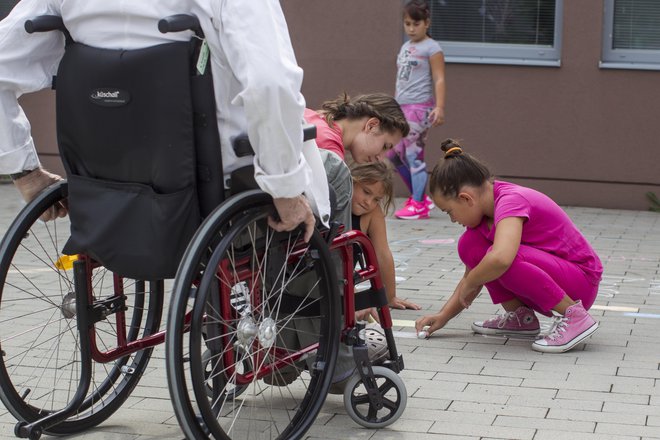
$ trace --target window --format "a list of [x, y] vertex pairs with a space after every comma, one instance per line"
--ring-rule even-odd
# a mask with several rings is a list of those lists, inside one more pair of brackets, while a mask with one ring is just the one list
[[603, 49], [601, 67], [612, 68], [645, 69], [660, 70], [660, 2], [656, 0], [605, 0], [605, 6], [603, 34]]
[[448, 62], [560, 66], [562, 0], [431, 0], [431, 36], [441, 42]]
[[0, 0], [0, 20], [4, 19], [18, 2], [18, 0]]

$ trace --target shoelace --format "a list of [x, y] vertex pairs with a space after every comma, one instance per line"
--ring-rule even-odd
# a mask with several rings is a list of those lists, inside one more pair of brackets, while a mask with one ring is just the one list
[[568, 319], [564, 316], [553, 316], [551, 325], [549, 333], [546, 338], [553, 340], [557, 339], [565, 331], [568, 324]]
[[515, 312], [508, 312], [500, 316], [497, 326], [497, 327], [501, 329], [505, 326], [507, 322], [515, 317], [518, 322], [518, 326], [522, 326], [522, 324], [519, 317], [518, 316]]

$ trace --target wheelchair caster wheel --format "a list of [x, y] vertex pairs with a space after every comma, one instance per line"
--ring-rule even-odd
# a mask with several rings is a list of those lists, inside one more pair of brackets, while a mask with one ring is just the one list
[[364, 427], [373, 429], [385, 427], [395, 422], [401, 415], [406, 407], [407, 397], [405, 384], [399, 376], [387, 367], [375, 366], [372, 368], [378, 391], [383, 403], [382, 408], [378, 408], [371, 400], [359, 374], [355, 374], [349, 379], [344, 392], [344, 403], [347, 413], [355, 422]]
[[33, 427], [32, 429], [27, 429], [28, 423], [24, 421], [21, 421], [16, 424], [14, 428], [14, 436], [22, 438], [27, 438], [30, 440], [39, 440], [43, 432], [41, 428], [37, 427]]

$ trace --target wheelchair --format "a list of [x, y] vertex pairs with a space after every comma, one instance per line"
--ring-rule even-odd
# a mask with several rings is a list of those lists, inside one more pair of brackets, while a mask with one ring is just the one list
[[[19, 213], [0, 243], [0, 400], [16, 419], [15, 436], [37, 440], [42, 434], [65, 435], [85, 431], [103, 422], [123, 405], [147, 370], [154, 347], [165, 342], [167, 380], [176, 418], [187, 438], [250, 439], [300, 439], [311, 426], [328, 395], [341, 343], [351, 348], [355, 367], [344, 392], [344, 404], [351, 419], [368, 428], [386, 427], [398, 419], [406, 406], [406, 388], [398, 374], [404, 367], [392, 333], [392, 322], [370, 239], [358, 231], [341, 231], [341, 227], [318, 228], [306, 244], [300, 230], [280, 234], [268, 227], [268, 217], [276, 214], [271, 197], [240, 176], [251, 175], [248, 169], [231, 175], [231, 192], [225, 195], [210, 69], [196, 70], [203, 34], [195, 17], [183, 15], [164, 18], [158, 25], [162, 32], [195, 31], [192, 41], [171, 43], [142, 50], [119, 51], [90, 48], [73, 42], [59, 17], [43, 16], [26, 22], [27, 32], [63, 31], [67, 49], [56, 76], [58, 142], [68, 178], [47, 188]], [[355, 321], [355, 308], [377, 307], [387, 344], [388, 358], [377, 366], [368, 359], [364, 323]], [[69, 217], [42, 223], [39, 218], [54, 205], [68, 202]], [[162, 118], [168, 123], [141, 121], [144, 111]], [[175, 90], [176, 96], [159, 99], [162, 89]], [[357, 295], [355, 285], [365, 283], [370, 287]], [[91, 86], [120, 84], [115, 91]], [[100, 102], [89, 104], [91, 88]], [[355, 266], [355, 249], [359, 249], [361, 264]], [[166, 324], [162, 324], [163, 309], [168, 308]], [[173, 279], [169, 296], [165, 280]], [[167, 70], [166, 79], [155, 75]]]

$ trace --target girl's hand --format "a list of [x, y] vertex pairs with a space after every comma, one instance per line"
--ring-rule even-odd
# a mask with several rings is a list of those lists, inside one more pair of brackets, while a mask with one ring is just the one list
[[416, 333], [418, 333], [425, 330], [429, 336], [434, 332], [442, 328], [446, 323], [439, 313], [434, 315], [430, 315], [424, 316], [420, 318], [415, 321], [415, 325]]
[[373, 321], [380, 323], [379, 319], [378, 314], [375, 308], [371, 308], [365, 309], [358, 311], [355, 312], [355, 320], [358, 321], [369, 321], [370, 316], [371, 317]]
[[445, 122], [444, 109], [443, 109], [439, 107], [435, 107], [431, 112], [429, 115], [429, 122], [431, 123], [432, 127], [436, 127], [443, 124]]
[[390, 301], [389, 306], [390, 308], [403, 310], [407, 309], [416, 310], [421, 310], [420, 306], [412, 302], [402, 299], [397, 298], [399, 297], [395, 297]]

